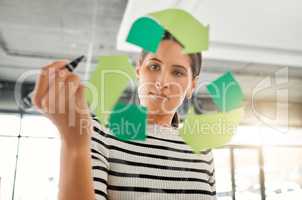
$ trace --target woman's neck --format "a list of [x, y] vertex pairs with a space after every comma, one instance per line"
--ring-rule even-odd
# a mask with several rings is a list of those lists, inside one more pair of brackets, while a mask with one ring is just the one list
[[171, 127], [171, 124], [173, 116], [171, 115], [156, 115], [148, 114], [148, 124], [157, 124], [162, 126]]

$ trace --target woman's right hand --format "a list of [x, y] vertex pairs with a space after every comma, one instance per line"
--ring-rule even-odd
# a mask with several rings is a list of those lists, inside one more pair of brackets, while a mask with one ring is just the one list
[[32, 98], [34, 105], [47, 117], [56, 125], [60, 133], [61, 139], [61, 160], [60, 164], [59, 199], [62, 200], [67, 200], [71, 199], [76, 200], [87, 199], [91, 200], [96, 198], [95, 197], [92, 174], [92, 167], [90, 155], [90, 146], [91, 122], [92, 122], [89, 110], [84, 95], [84, 87], [80, 82], [80, 78], [76, 74], [72, 73], [65, 69], [66, 61], [58, 61], [46, 66], [42, 69], [37, 81]]
[[81, 84], [79, 76], [74, 73], [68, 71], [65, 67], [68, 61], [56, 61], [42, 68], [37, 80], [32, 99], [34, 105], [39, 110], [57, 126], [61, 136], [62, 142], [69, 147], [75, 148], [86, 147], [89, 143], [91, 128], [91, 118], [88, 106], [84, 94], [85, 87]]

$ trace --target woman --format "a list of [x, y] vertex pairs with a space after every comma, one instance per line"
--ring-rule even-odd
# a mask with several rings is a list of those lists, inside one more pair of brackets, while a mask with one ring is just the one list
[[[213, 157], [210, 150], [205, 151], [198, 155], [193, 153], [191, 149], [178, 134], [178, 118], [176, 110], [186, 98], [190, 99], [196, 86], [201, 66], [201, 53], [188, 54], [182, 54], [182, 45], [167, 32], [155, 54], [143, 52], [137, 62], [136, 71], [138, 82], [138, 91], [140, 104], [148, 108], [148, 135], [146, 141], [121, 141], [112, 135], [109, 130], [101, 125], [95, 117], [90, 118], [89, 111], [84, 97], [83, 88], [77, 75], [69, 72], [63, 68], [66, 62], [62, 61], [56, 62], [45, 67], [42, 71], [35, 89], [34, 104], [49, 118], [53, 121], [58, 128], [62, 139], [61, 155], [60, 188], [59, 196], [61, 200], [78, 199], [123, 199], [127, 200], [142, 199], [201, 199], [205, 200], [216, 199]], [[74, 113], [75, 121], [74, 126], [68, 126], [70, 113]], [[67, 112], [58, 113], [59, 107], [63, 105], [67, 105]], [[61, 97], [67, 94], [71, 94], [69, 99]], [[73, 89], [67, 88], [70, 84], [74, 85]], [[51, 96], [55, 96], [54, 101], [49, 100]], [[82, 121], [89, 122], [83, 125]], [[50, 112], [52, 107], [55, 112]], [[54, 105], [55, 100], [58, 104]], [[81, 108], [81, 112], [77, 108]]]

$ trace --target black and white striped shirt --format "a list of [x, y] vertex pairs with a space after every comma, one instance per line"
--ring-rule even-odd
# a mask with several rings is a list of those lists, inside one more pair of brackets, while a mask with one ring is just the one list
[[148, 133], [145, 141], [122, 141], [116, 138], [108, 129], [104, 127], [94, 118], [93, 123], [93, 132], [91, 142], [92, 171], [95, 190], [97, 200], [108, 199], [121, 200], [152, 200], [156, 199], [173, 200], [183, 199], [194, 200], [211, 200], [216, 199], [214, 165], [211, 149], [204, 151], [200, 154], [194, 154], [190, 148], [178, 134], [178, 129], [156, 125], [148, 125], [147, 129]]

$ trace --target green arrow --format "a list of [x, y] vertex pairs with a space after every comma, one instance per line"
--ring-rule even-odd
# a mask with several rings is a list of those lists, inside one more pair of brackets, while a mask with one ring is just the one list
[[229, 111], [237, 108], [240, 107], [244, 99], [244, 95], [239, 84], [234, 77], [233, 73], [229, 71], [224, 74], [209, 84], [207, 85], [207, 89], [214, 103], [216, 104], [220, 111], [224, 112], [228, 112]]
[[202, 24], [190, 14], [184, 10], [176, 9], [168, 9], [160, 11], [151, 13], [148, 15], [152, 17], [176, 38], [184, 47], [184, 53], [192, 53], [204, 51], [208, 49], [208, 45], [209, 37], [208, 33], [209, 31], [209, 26], [206, 27]]
[[184, 140], [192, 149], [196, 154], [203, 150], [210, 148], [214, 148], [219, 147], [224, 145], [230, 141], [244, 113], [243, 108], [238, 108], [240, 109], [233, 110], [229, 112], [222, 112], [207, 114], [198, 115], [194, 114], [188, 114], [185, 121], [183, 127], [179, 131], [181, 136]]
[[91, 75], [88, 85], [89, 85], [95, 89], [95, 91], [90, 88], [86, 89], [85, 93], [86, 99], [92, 109], [103, 124], [107, 124], [109, 114], [118, 100], [122, 93], [125, 89], [130, 81], [135, 79], [135, 71], [133, 65], [129, 61], [128, 56], [100, 56], [99, 60], [95, 70]]
[[146, 107], [134, 104], [128, 104], [120, 103], [120, 102], [115, 105], [111, 114], [109, 118], [109, 127], [111, 131], [118, 139], [127, 141], [128, 140], [139, 140], [144, 141], [146, 138], [147, 115], [147, 109]]
[[161, 25], [160, 25], [154, 20], [148, 17], [142, 17], [138, 19], [132, 24], [132, 25], [128, 35], [127, 38], [127, 42], [131, 43], [135, 45], [139, 46], [148, 51], [155, 53], [163, 36], [165, 31]]

